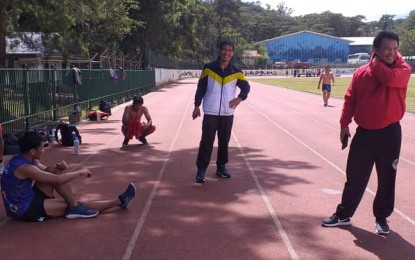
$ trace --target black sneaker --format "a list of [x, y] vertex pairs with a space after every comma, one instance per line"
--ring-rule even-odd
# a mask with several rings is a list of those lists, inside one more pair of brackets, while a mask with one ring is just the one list
[[225, 165], [217, 165], [217, 168], [216, 175], [222, 178], [231, 178], [231, 175], [227, 169]]
[[351, 225], [351, 223], [350, 218], [341, 219], [340, 220], [336, 214], [333, 214], [333, 215], [329, 217], [322, 220], [321, 225], [325, 227], [329, 227], [346, 226]]
[[379, 219], [375, 221], [377, 222], [376, 223], [375, 227], [376, 229], [376, 233], [380, 235], [385, 235], [389, 234], [390, 231], [389, 226], [386, 219]]
[[121, 204], [118, 206], [122, 208], [127, 208], [128, 206], [131, 202], [135, 196], [136, 192], [136, 188], [134, 184], [132, 183], [130, 183], [127, 188], [119, 197]]
[[123, 147], [128, 146], [129, 140], [130, 139], [125, 138], [122, 144]]
[[148, 145], [148, 143], [145, 137], [143, 136], [141, 136], [137, 139], [145, 145]]
[[195, 180], [196, 182], [201, 183], [202, 183], [206, 181], [205, 176], [205, 169], [201, 168], [199, 168], [196, 175]]

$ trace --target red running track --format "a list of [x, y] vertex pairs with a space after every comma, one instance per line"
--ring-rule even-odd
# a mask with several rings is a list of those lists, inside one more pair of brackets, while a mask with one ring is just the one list
[[118, 196], [130, 181], [138, 187], [138, 196], [127, 210], [113, 210], [88, 220], [53, 219], [43, 223], [29, 223], [7, 219], [2, 204], [0, 211], [0, 259], [248, 259], [415, 259], [415, 179], [413, 175], [415, 168], [415, 115], [407, 113], [402, 121], [404, 136], [397, 180], [396, 209], [390, 219], [391, 234], [385, 238], [374, 233], [374, 218], [372, 214], [372, 203], [376, 189], [376, 176], [375, 171], [363, 199], [352, 221], [353, 226], [345, 228], [324, 228], [320, 226], [321, 219], [332, 214], [340, 200], [345, 178], [345, 166], [348, 150], [340, 150], [339, 133], [339, 119], [342, 100], [331, 98], [329, 107], [323, 107], [322, 96], [254, 83], [249, 98], [237, 108], [230, 148], [230, 161], [228, 166], [233, 179], [217, 179], [215, 173], [216, 147], [207, 174], [207, 182], [201, 185], [194, 182], [196, 154], [201, 133], [201, 119], [192, 120], [191, 115], [197, 79], [188, 79], [148, 94], [144, 98], [158, 130], [148, 138], [150, 145], [146, 147], [133, 140], [127, 148], [120, 149], [123, 138], [120, 132], [121, 120], [124, 105], [118, 106], [109, 119], [98, 122], [85, 122], [78, 125], [84, 141], [79, 156], [71, 155], [72, 149], [55, 145], [47, 149], [43, 161], [48, 164], [64, 158], [74, 167], [85, 166], [90, 168], [94, 175], [89, 179], [78, 179], [73, 184], [73, 189], [80, 199], [103, 199]]

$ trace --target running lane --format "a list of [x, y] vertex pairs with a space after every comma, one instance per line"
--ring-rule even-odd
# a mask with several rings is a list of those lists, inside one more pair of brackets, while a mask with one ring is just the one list
[[353, 226], [346, 229], [320, 227], [321, 218], [332, 214], [340, 200], [345, 178], [344, 171], [348, 151], [340, 149], [338, 124], [342, 100], [331, 98], [329, 107], [322, 107], [322, 96], [253, 83], [249, 98], [237, 108], [230, 145], [230, 161], [228, 166], [233, 179], [218, 179], [215, 175], [216, 144], [207, 173], [207, 182], [201, 185], [194, 182], [196, 154], [201, 133], [201, 119], [190, 119], [197, 79], [187, 79], [144, 96], [144, 103], [149, 109], [158, 130], [148, 138], [150, 145], [144, 146], [134, 139], [128, 147], [121, 149], [120, 119], [125, 105], [117, 107], [110, 119], [98, 122], [86, 122], [79, 125], [84, 142], [79, 156], [71, 156], [71, 149], [54, 146], [46, 150], [45, 161], [51, 163], [64, 156], [73, 167], [88, 166], [95, 175], [89, 179], [79, 179], [74, 184], [74, 191], [83, 199], [100, 199], [117, 196], [129, 182], [135, 182], [139, 194], [128, 210], [114, 210], [90, 220], [74, 220], [56, 219], [41, 223], [28, 223], [6, 219], [2, 207], [0, 211], [0, 259], [22, 259], [28, 257], [35, 259], [295, 259], [412, 259], [415, 252], [415, 209], [412, 201], [415, 196], [413, 172], [415, 167], [414, 135], [410, 132], [415, 126], [414, 114], [406, 114], [402, 124], [404, 137], [397, 181], [396, 210], [390, 218], [391, 234], [385, 238], [374, 234], [374, 220], [371, 211], [376, 185], [376, 176], [374, 172], [363, 199], [352, 221]]

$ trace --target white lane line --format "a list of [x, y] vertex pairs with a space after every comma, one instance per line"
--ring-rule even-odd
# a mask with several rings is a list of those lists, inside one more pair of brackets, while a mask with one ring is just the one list
[[[257, 109], [251, 104], [247, 103], [251, 108], [281, 130], [282, 131], [291, 137], [306, 148], [319, 157], [339, 172], [346, 176], [346, 173], [335, 164], [319, 153], [311, 147], [302, 141], [297, 137], [281, 126], [265, 114]], [[415, 220], [414, 220], [404, 213], [397, 208], [393, 210], [397, 213], [415, 227]], [[373, 196], [375, 196], [375, 192], [374, 192], [368, 188], [366, 188], [366, 192], [370, 193]]]
[[[326, 124], [321, 121], [306, 115], [305, 114], [293, 109], [290, 110], [295, 113], [296, 113], [301, 116], [321, 125], [333, 130], [339, 132], [339, 127], [336, 128], [331, 126], [331, 125]], [[406, 159], [401, 156], [400, 155], [400, 159], [401, 159], [406, 162], [410, 164], [415, 166], [415, 162], [412, 161], [408, 159]], [[407, 135], [403, 134], [403, 136], [415, 139], [414, 137]]]
[[263, 200], [268, 211], [271, 216], [276, 227], [292, 259], [295, 260], [299, 259], [299, 258], [289, 239], [287, 234], [284, 229], [271, 203], [268, 198], [264, 189], [260, 183], [257, 176], [255, 172], [251, 166], [250, 162], [243, 150], [235, 134], [233, 132], [232, 135], [246, 164], [251, 176], [254, 180], [257, 188]]
[[10, 218], [8, 217], [5, 218], [5, 219], [0, 222], [0, 228], [6, 224]]
[[185, 118], [189, 116], [188, 112], [189, 108], [192, 103], [192, 98], [188, 98], [189, 102], [185, 111], [183, 115], [178, 128], [171, 144], [167, 155], [163, 162], [162, 166], [158, 174], [158, 176], [151, 193], [148, 199], [147, 199], [145, 207], [136, 226], [125, 251], [124, 255], [122, 259], [127, 260], [131, 259], [132, 252], [136, 244], [142, 228], [145, 222], [147, 217], [154, 198], [158, 189], [160, 183], [165, 171], [167, 163], [168, 163], [172, 153], [173, 149], [176, 144], [179, 134], [183, 126]]
[[409, 160], [404, 158], [405, 157], [400, 156], [400, 159], [414, 166], [415, 166], [415, 162]]
[[411, 139], [415, 139], [415, 137], [405, 134], [403, 136]]

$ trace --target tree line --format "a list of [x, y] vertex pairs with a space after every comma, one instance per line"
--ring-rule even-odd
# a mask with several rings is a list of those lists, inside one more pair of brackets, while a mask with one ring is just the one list
[[260, 41], [304, 30], [340, 37], [374, 36], [379, 30], [393, 30], [399, 33], [401, 40], [401, 51], [403, 55], [415, 55], [415, 10], [411, 11], [407, 18], [398, 19], [393, 15], [385, 14], [377, 21], [366, 21], [366, 17], [358, 14], [352, 17], [346, 17], [341, 14], [328, 11], [298, 16], [291, 16], [294, 10], [283, 2], [262, 8], [259, 1], [246, 3], [239, 0], [36, 0], [2, 0], [0, 4], [0, 68], [6, 65], [6, 37], [22, 37], [23, 32], [42, 32], [43, 45], [50, 49], [58, 50], [66, 60], [75, 52], [94, 54], [109, 49], [119, 53], [135, 55], [144, 68], [148, 64], [147, 55], [150, 51], [178, 60], [204, 62], [213, 58], [216, 53], [218, 42], [224, 39], [229, 39], [235, 42], [236, 46], [235, 58], [240, 60], [243, 50], [257, 50], [264, 55], [264, 62], [267, 58], [265, 48], [254, 43]]

